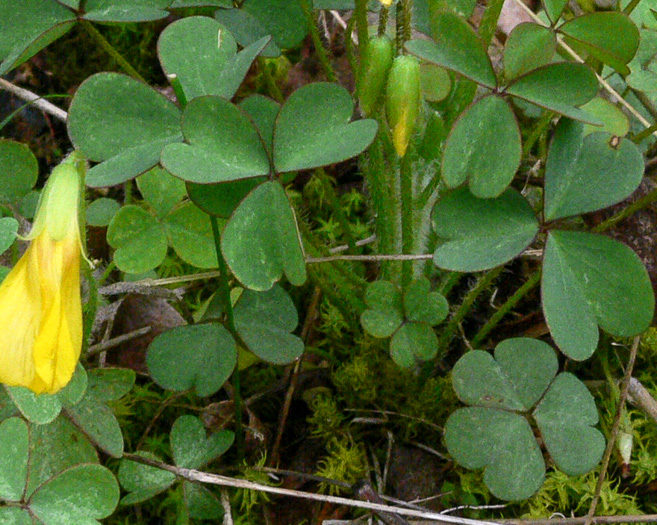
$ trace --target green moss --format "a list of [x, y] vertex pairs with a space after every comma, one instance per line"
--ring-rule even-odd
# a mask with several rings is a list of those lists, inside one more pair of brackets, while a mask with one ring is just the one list
[[[598, 475], [596, 471], [577, 477], [570, 477], [559, 471], [550, 471], [547, 476], [545, 483], [541, 489], [536, 495], [526, 502], [526, 511], [522, 517], [533, 518], [545, 517], [557, 512], [567, 515], [583, 515], [588, 511], [597, 483]], [[597, 510], [597, 514], [604, 515], [626, 515], [643, 513], [634, 496], [622, 492], [619, 481], [607, 479], [603, 485]]]
[[[346, 436], [334, 437], [327, 445], [327, 449], [328, 455], [318, 462], [318, 468], [315, 474], [326, 478], [347, 483], [350, 485], [361, 479], [366, 478], [369, 470], [364, 444], [359, 442], [355, 442], [351, 436], [345, 435]], [[327, 483], [320, 483], [320, 492], [332, 494], [333, 495], [340, 493], [342, 489], [336, 485]]]

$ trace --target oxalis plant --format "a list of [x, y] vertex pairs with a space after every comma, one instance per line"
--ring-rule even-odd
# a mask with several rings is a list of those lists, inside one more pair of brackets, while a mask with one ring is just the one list
[[[631, 249], [603, 232], [656, 199], [652, 193], [591, 228], [583, 216], [625, 201], [642, 184], [645, 154], [655, 130], [643, 115], [654, 114], [656, 22], [637, 0], [612, 10], [578, 13], [563, 0], [545, 0], [535, 22], [518, 24], [501, 44], [491, 46], [503, 1], [491, 0], [475, 30], [469, 21], [476, 4], [470, 0], [409, 0], [370, 2], [363, 0], [207, 0], [0, 0], [0, 74], [8, 74], [77, 25], [114, 58], [121, 72], [96, 72], [78, 85], [64, 116], [73, 151], [47, 178], [31, 234], [20, 225], [37, 196], [38, 163], [28, 144], [0, 140], [0, 252], [6, 253], [0, 295], [1, 358], [0, 453], [0, 523], [97, 523], [121, 505], [137, 505], [164, 491], [177, 494], [178, 521], [230, 519], [231, 505], [199, 481], [230, 485], [228, 478], [193, 476], [226, 453], [243, 459], [244, 437], [240, 375], [257, 360], [278, 367], [300, 362], [306, 347], [298, 328], [299, 288], [309, 283], [368, 337], [380, 340], [397, 366], [414, 371], [419, 382], [451, 369], [452, 386], [462, 405], [444, 421], [444, 444], [454, 461], [467, 469], [483, 469], [483, 481], [497, 499], [524, 501], [542, 488], [548, 464], [573, 477], [590, 471], [612, 452], [599, 427], [598, 411], [588, 387], [568, 368], [595, 355], [601, 332], [620, 340], [644, 333], [653, 318], [654, 294], [644, 263]], [[171, 465], [152, 450], [125, 451], [120, 404], [136, 385], [132, 370], [100, 366], [89, 346], [94, 318], [104, 304], [98, 289], [108, 278], [129, 281], [161, 267], [171, 257], [199, 270], [216, 291], [194, 315], [195, 322], [158, 334], [147, 349], [148, 383], [172, 394], [212, 398], [224, 388], [232, 395], [234, 424], [210, 435], [194, 413], [180, 414], [170, 428]], [[157, 39], [157, 57], [171, 90], [149, 85], [97, 29], [98, 25], [168, 20]], [[350, 160], [367, 199], [373, 244], [356, 239], [325, 169]], [[467, 350], [457, 332], [509, 262], [539, 255], [533, 270], [490, 318], [470, 321], [477, 327]], [[291, 193], [314, 181], [324, 185], [347, 252], [338, 256], [319, 241]], [[270, 66], [309, 36], [326, 81], [309, 82], [284, 97]], [[503, 339], [495, 333], [499, 322], [538, 286], [549, 337]], [[353, 93], [337, 80], [334, 60], [322, 39], [317, 15], [338, 9], [346, 19], [345, 49], [357, 87]], [[86, 261], [83, 224], [105, 228], [111, 261]], [[80, 263], [84, 274], [84, 306], [78, 293]], [[266, 87], [255, 93], [250, 78], [256, 73]], [[430, 516], [418, 510], [397, 509], [398, 515]], [[79, 192], [93, 196], [83, 214]], [[19, 248], [27, 238], [32, 243], [21, 259]], [[474, 287], [464, 286], [467, 274], [477, 278]], [[245, 484], [242, 488], [267, 490], [266, 485]], [[633, 93], [632, 106], [618, 92]], [[625, 381], [618, 414], [627, 394]]]

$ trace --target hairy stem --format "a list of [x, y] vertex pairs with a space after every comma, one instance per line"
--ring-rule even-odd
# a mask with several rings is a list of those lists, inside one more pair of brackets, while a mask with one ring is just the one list
[[506, 301], [484, 325], [470, 342], [475, 348], [484, 341], [486, 337], [513, 308], [532, 290], [539, 284], [542, 272], [538, 270]]
[[449, 344], [452, 338], [458, 329], [459, 325], [471, 309], [477, 299], [492, 283], [501, 273], [504, 269], [504, 266], [500, 266], [489, 271], [480, 278], [476, 285], [466, 296], [458, 309], [453, 315], [449, 323], [444, 327], [438, 344], [439, 350], [446, 351]]
[[103, 50], [109, 54], [125, 72], [134, 78], [143, 82], [146, 83], [145, 79], [136, 71], [133, 67], [106, 39], [89, 21], [80, 18], [79, 21], [83, 27], [100, 46]]
[[312, 41], [323, 69], [329, 82], [337, 82], [337, 78], [329, 59], [325, 46], [323, 44], [317, 25], [316, 17], [314, 16], [312, 4], [311, 5], [312, 0], [300, 0], [301, 6], [309, 26]]

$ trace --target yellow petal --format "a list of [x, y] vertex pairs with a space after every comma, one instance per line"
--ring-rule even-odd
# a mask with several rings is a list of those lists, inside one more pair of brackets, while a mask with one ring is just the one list
[[25, 254], [7, 276], [0, 286], [0, 334], [2, 334], [2, 342], [0, 348], [0, 382], [13, 386], [26, 386], [32, 381], [34, 374], [34, 362], [32, 354], [35, 339], [41, 323], [41, 308], [40, 287], [36, 273], [31, 271], [28, 264], [31, 258], [30, 247]]
[[64, 387], [70, 380], [74, 372], [80, 354], [82, 339], [82, 321], [79, 276], [79, 261], [80, 255], [77, 238], [72, 236], [62, 241], [52, 241], [45, 232], [34, 241], [45, 259], [38, 259], [41, 278], [41, 325], [35, 340], [33, 354], [37, 383], [30, 386], [36, 390], [40, 384], [47, 393], [53, 393]]

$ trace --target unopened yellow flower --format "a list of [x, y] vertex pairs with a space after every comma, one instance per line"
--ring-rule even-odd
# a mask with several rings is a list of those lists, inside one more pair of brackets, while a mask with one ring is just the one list
[[80, 180], [75, 163], [76, 157], [72, 156], [53, 171], [46, 185], [32, 230], [27, 238], [32, 241], [25, 253], [0, 285], [0, 382], [13, 386], [24, 386], [37, 393], [55, 393], [68, 384], [74, 372], [81, 351], [82, 339], [82, 321], [80, 287], [80, 268], [81, 246], [78, 215]]

